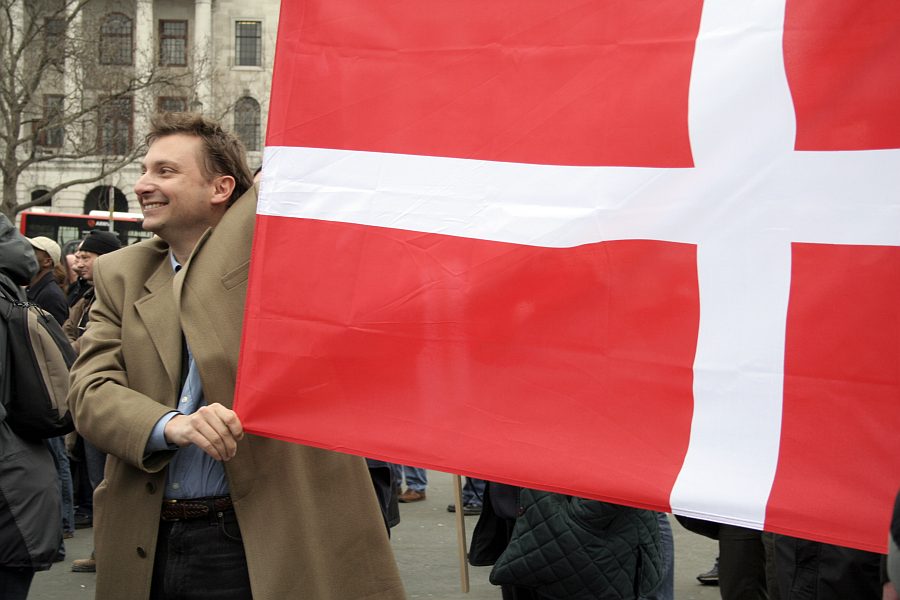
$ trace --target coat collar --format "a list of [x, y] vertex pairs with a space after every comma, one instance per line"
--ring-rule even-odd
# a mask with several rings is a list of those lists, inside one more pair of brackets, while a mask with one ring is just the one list
[[26, 289], [27, 297], [32, 301], [39, 296], [42, 291], [50, 284], [55, 284], [55, 280], [52, 271], [47, 271], [40, 279]]

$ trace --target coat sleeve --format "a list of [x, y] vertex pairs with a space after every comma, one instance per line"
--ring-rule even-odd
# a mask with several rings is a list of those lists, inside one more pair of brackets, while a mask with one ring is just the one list
[[0, 260], [0, 272], [6, 275], [17, 285], [27, 285], [32, 277], [37, 273], [38, 267], [31, 244], [20, 234], [16, 231], [14, 226], [5, 215], [0, 214]]
[[152, 430], [157, 421], [172, 409], [129, 387], [122, 351], [122, 304], [113, 300], [116, 294], [112, 293], [102, 274], [101, 262], [97, 261], [93, 272], [96, 297], [91, 308], [91, 323], [80, 340], [81, 349], [70, 375], [69, 403], [78, 431], [96, 447], [148, 472], [160, 471], [174, 455], [173, 451], [160, 452], [145, 456], [145, 449]]
[[64, 295], [60, 289], [59, 293], [48, 293], [40, 299], [41, 305], [46, 307], [47, 310], [62, 327], [68, 317], [69, 308]]

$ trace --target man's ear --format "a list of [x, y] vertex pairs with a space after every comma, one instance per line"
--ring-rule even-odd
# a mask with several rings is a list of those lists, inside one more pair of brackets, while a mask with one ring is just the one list
[[216, 205], [221, 204], [227, 204], [236, 185], [234, 177], [227, 175], [220, 175], [213, 178], [214, 194], [211, 202]]

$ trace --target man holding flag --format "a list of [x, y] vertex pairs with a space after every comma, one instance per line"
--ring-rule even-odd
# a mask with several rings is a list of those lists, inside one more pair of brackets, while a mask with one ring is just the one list
[[144, 228], [159, 236], [121, 251], [115, 261], [98, 260], [94, 267], [96, 298], [73, 375], [70, 399], [80, 433], [109, 455], [104, 480], [94, 495], [98, 598], [214, 598], [402, 599], [403, 590], [363, 459], [244, 434], [241, 421], [231, 409], [253, 227], [256, 195], [241, 143], [215, 123], [193, 114], [170, 114], [155, 118], [147, 142], [149, 147], [135, 191], [144, 212]]

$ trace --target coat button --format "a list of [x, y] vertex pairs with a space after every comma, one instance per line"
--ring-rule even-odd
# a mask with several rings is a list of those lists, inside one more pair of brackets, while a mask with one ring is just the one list
[[145, 549], [143, 547], [139, 546], [136, 550], [139, 557], [142, 558], [146, 558], [147, 554]]
[[154, 494], [156, 491], [157, 487], [155, 483], [151, 481], [146, 483], [146, 488], [149, 494]]
[[519, 506], [517, 509], [517, 516], [520, 517], [524, 515], [526, 511], [525, 507], [523, 506]]

